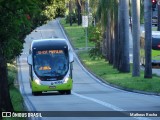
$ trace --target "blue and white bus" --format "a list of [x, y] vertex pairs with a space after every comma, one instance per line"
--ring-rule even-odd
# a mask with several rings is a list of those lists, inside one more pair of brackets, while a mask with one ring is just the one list
[[32, 90], [32, 94], [34, 95], [38, 95], [42, 93], [42, 92], [53, 91], [58, 91], [62, 94], [71, 94], [72, 84], [73, 81], [72, 80], [73, 58], [73, 54], [67, 43], [65, 39], [60, 39], [56, 38], [58, 39], [47, 39], [33, 40], [31, 44], [31, 47], [29, 53], [30, 53], [27, 59], [29, 66], [30, 81], [30, 85]]

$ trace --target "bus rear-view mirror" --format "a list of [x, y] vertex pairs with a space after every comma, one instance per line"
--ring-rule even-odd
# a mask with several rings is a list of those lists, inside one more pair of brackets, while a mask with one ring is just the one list
[[27, 57], [27, 61], [29, 65], [32, 65], [32, 55], [31, 54]]
[[69, 52], [69, 62], [72, 62], [70, 63], [74, 62], [74, 59], [73, 54], [70, 50]]

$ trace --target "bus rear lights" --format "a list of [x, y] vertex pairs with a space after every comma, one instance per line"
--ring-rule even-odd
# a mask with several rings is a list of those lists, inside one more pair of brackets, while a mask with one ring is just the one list
[[156, 47], [160, 48], [160, 44]]

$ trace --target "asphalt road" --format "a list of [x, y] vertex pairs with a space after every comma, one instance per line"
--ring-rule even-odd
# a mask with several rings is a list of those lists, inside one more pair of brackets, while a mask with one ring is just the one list
[[[160, 116], [160, 98], [159, 96], [139, 94], [125, 91], [114, 88], [107, 85], [97, 79], [90, 74], [86, 70], [80, 63], [75, 54], [74, 55], [74, 60], [73, 81], [74, 81], [72, 93], [71, 95], [61, 95], [56, 92], [52, 92], [46, 93], [40, 96], [32, 96], [29, 81], [29, 70], [27, 62], [27, 58], [29, 51], [30, 44], [33, 39], [47, 38], [58, 37], [62, 38], [66, 38], [66, 37], [60, 26], [58, 21], [54, 20], [45, 25], [38, 28], [26, 37], [23, 51], [22, 55], [18, 59], [18, 74], [21, 92], [24, 98], [25, 104], [29, 111], [40, 111], [38, 112], [51, 111], [43, 113], [52, 117], [43, 116], [43, 118], [35, 118], [41, 120], [92, 120], [131, 120], [159, 120], [160, 117], [140, 117], [135, 115], [135, 117], [125, 117], [120, 113], [124, 112], [130, 115], [131, 111], [141, 114], [143, 111], [146, 115], [147, 111], [152, 114], [158, 111]], [[55, 117], [55, 112], [60, 115]], [[70, 112], [64, 112], [68, 110]]]

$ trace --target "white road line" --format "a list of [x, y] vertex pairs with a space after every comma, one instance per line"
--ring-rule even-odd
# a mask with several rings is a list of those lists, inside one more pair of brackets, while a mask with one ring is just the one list
[[83, 95], [77, 94], [79, 93], [72, 92], [72, 94], [77, 96], [81, 98], [82, 98], [95, 102], [104, 106], [112, 109], [116, 111], [125, 111], [125, 110], [117, 107], [113, 105], [99, 100], [94, 98], [88, 97]]
[[[127, 113], [127, 110], [122, 109], [116, 106], [106, 102], [104, 102], [100, 100], [93, 98], [82, 95], [79, 94], [73, 91], [72, 90], [72, 94], [78, 97], [89, 100], [104, 106], [113, 110], [118, 111], [126, 111]], [[132, 117], [138, 120], [151, 120], [151, 119], [144, 117]]]

